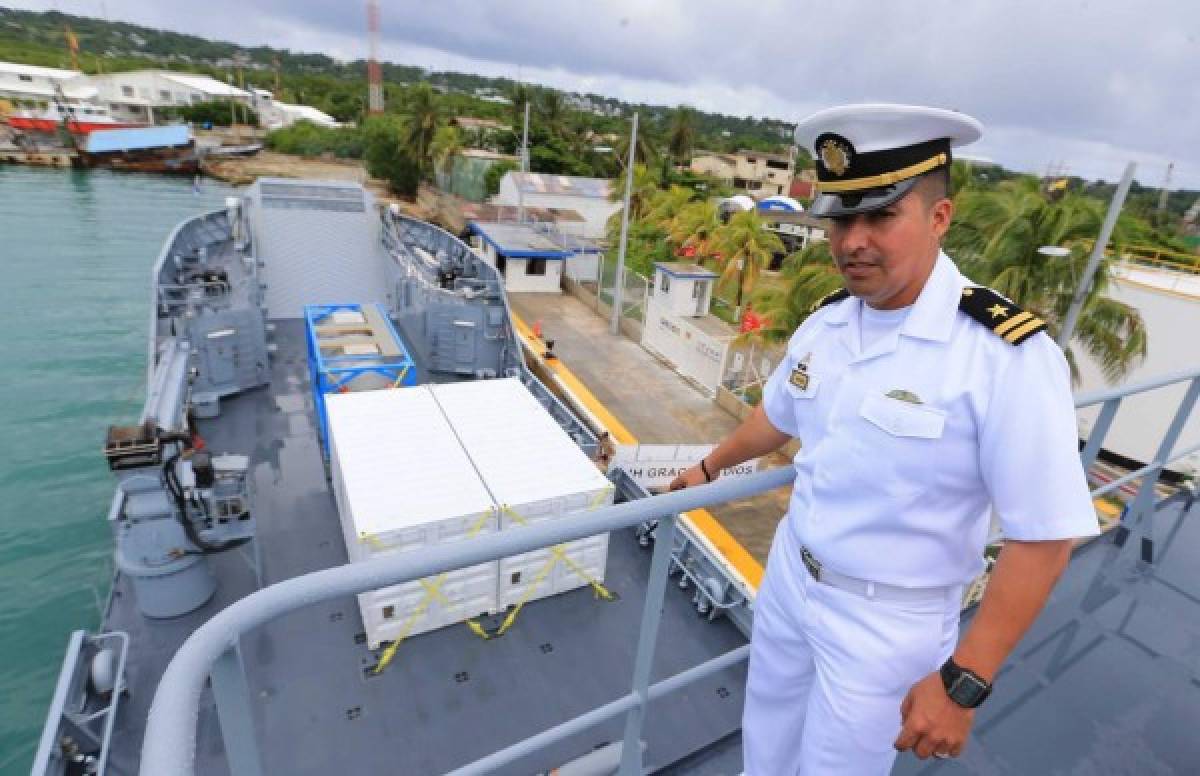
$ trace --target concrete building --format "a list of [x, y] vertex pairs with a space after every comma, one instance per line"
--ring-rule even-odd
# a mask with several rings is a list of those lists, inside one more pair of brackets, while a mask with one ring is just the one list
[[611, 182], [606, 179], [563, 176], [537, 173], [524, 173], [513, 171], [505, 174], [501, 181], [499, 191], [491, 202], [498, 205], [529, 206], [563, 210], [573, 210], [581, 215], [584, 221], [579, 237], [599, 241], [605, 237], [608, 218], [621, 209], [621, 203], [610, 201]]
[[290, 126], [298, 121], [305, 120], [322, 127], [333, 128], [340, 127], [341, 123], [327, 114], [311, 106], [285, 103], [275, 100], [272, 92], [264, 89], [252, 88], [250, 92], [251, 105], [259, 116], [260, 125], [272, 130]]
[[89, 80], [98, 91], [98, 100], [108, 105], [114, 118], [120, 120], [154, 123], [158, 113], [166, 109], [217, 100], [231, 100], [248, 105], [252, 102], [251, 93], [205, 75], [159, 70], [141, 70], [92, 76]]
[[595, 263], [602, 250], [589, 241], [564, 236], [532, 224], [471, 221], [467, 226], [471, 234], [470, 243], [488, 264], [496, 268], [504, 278], [506, 289], [511, 292], [560, 292], [565, 263], [583, 261]]
[[57, 89], [61, 89], [68, 101], [77, 102], [92, 101], [97, 95], [97, 89], [82, 72], [77, 71], [43, 67], [0, 61], [0, 98], [11, 103], [16, 107], [43, 108], [54, 101]]
[[693, 156], [690, 166], [692, 172], [714, 176], [758, 198], [788, 194], [794, 173], [793, 160], [791, 156], [748, 150], [741, 150], [733, 154], [699, 151]]

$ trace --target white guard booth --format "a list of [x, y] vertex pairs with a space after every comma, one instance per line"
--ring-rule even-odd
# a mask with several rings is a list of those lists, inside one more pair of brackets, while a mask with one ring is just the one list
[[[462, 441], [482, 479], [500, 509], [501, 530], [546, 520], [566, 518], [613, 503], [613, 486], [590, 459], [571, 440], [520, 381], [512, 378], [432, 386], [434, 396]], [[562, 545], [557, 550], [545, 549], [499, 561], [499, 598], [501, 608], [604, 581], [609, 534], [602, 534]]]
[[[495, 504], [450, 425], [427, 387], [331, 394], [327, 398], [330, 444], [331, 478], [350, 563], [391, 553], [408, 552], [498, 530], [498, 516]], [[383, 642], [440, 628], [475, 616], [497, 612], [497, 561], [446, 573], [439, 586], [443, 600], [430, 597], [419, 579], [357, 596], [370, 649], [376, 649]]]
[[722, 378], [722, 370], [733, 334], [731, 329], [707, 313], [717, 274], [697, 265], [674, 262], [656, 263], [652, 293], [647, 299], [642, 341], [644, 347], [670, 364], [674, 369], [714, 396]]

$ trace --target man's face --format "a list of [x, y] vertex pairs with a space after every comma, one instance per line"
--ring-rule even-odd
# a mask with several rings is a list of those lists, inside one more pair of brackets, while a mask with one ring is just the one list
[[941, 240], [949, 225], [953, 210], [952, 201], [943, 198], [931, 203], [925, 200], [917, 186], [893, 205], [865, 213], [833, 218], [829, 239], [832, 254], [848, 291], [876, 309], [896, 309], [910, 305], [916, 300], [936, 260]]

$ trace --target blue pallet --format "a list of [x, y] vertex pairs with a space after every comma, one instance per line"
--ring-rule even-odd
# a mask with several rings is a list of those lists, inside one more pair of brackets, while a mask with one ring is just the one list
[[348, 311], [362, 313], [365, 304], [340, 304], [308, 305], [304, 307], [311, 388], [319, 422], [320, 440], [325, 458], [329, 456], [328, 426], [325, 395], [344, 392], [348, 384], [356, 378], [369, 373], [379, 374], [392, 382], [394, 387], [416, 385], [417, 373], [415, 364], [386, 311], [382, 305], [375, 305], [400, 351], [400, 356], [364, 355], [324, 356], [321, 352], [316, 328], [335, 312]]

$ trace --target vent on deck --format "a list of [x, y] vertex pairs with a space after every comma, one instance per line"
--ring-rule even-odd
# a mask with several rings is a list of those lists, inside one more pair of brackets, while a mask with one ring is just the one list
[[297, 185], [285, 184], [268, 184], [264, 183], [260, 185], [263, 206], [267, 208], [319, 210], [341, 212], [364, 212], [365, 204], [362, 190], [358, 188], [342, 188], [334, 186]]

